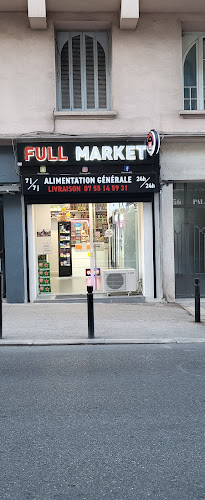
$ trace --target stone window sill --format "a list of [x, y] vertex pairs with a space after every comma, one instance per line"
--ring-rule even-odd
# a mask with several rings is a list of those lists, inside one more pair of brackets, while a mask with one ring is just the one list
[[82, 120], [89, 119], [98, 119], [102, 120], [103, 119], [112, 119], [116, 118], [118, 112], [114, 111], [54, 111], [54, 117], [57, 119], [84, 119]]
[[187, 119], [193, 118], [191, 119], [201, 118], [205, 118], [205, 110], [195, 110], [187, 111], [183, 110], [179, 112], [180, 116], [181, 116], [186, 119], [189, 118]]

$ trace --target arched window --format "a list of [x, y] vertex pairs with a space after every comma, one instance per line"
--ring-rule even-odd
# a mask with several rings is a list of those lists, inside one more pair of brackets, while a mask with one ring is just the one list
[[185, 58], [184, 65], [184, 110], [205, 110], [205, 37], [201, 36], [193, 43], [191, 47], [188, 51]]
[[57, 37], [57, 65], [58, 77], [57, 82], [58, 108], [62, 110], [106, 110], [110, 109], [109, 100], [109, 39], [107, 32], [89, 33], [91, 32], [83, 33], [68, 33], [60, 32]]

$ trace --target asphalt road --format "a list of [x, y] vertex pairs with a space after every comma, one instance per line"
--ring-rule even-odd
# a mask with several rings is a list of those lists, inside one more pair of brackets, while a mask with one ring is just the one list
[[0, 352], [1, 399], [0, 414], [1, 451], [0, 498], [16, 500], [145, 500], [205, 500], [205, 344], [190, 345], [168, 345], [37, 347], [1, 347]]

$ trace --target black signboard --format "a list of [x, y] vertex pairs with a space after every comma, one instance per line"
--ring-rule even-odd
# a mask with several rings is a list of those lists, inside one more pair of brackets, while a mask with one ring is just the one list
[[104, 140], [104, 142], [69, 142], [27, 143], [17, 143], [17, 151], [18, 161], [22, 170], [32, 167], [39, 167], [39, 165], [44, 165], [49, 168], [53, 166], [63, 168], [70, 166], [78, 166], [87, 165], [90, 167], [94, 165], [100, 166], [104, 164], [111, 165], [117, 164], [122, 166], [123, 165], [141, 166], [145, 163], [151, 166], [157, 162], [147, 154], [147, 148], [146, 141], [137, 142], [124, 140], [114, 142]]
[[159, 190], [159, 156], [151, 157], [147, 154], [146, 141], [137, 142], [124, 140], [114, 142], [104, 140], [93, 142], [75, 142], [21, 143], [17, 144], [18, 163], [22, 179], [22, 186], [23, 194], [27, 197], [47, 196], [51, 198], [55, 196], [70, 195], [78, 198], [82, 195], [83, 199], [89, 195], [93, 198], [97, 196], [104, 197], [109, 201], [111, 194], [115, 196], [120, 195], [121, 200], [123, 194], [146, 193], [152, 193]]
[[147, 174], [136, 175], [122, 174], [118, 175], [112, 174], [113, 175], [83, 176], [62, 175], [53, 177], [45, 175], [33, 176], [23, 176], [23, 194], [27, 196], [30, 194], [32, 196], [38, 195], [67, 194], [77, 194], [102, 193], [106, 194], [115, 193], [137, 193], [154, 192], [158, 191], [157, 174], [152, 172]]

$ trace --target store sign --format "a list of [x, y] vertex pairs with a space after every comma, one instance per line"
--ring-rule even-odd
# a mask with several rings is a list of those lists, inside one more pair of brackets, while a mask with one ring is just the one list
[[93, 164], [115, 163], [128, 165], [139, 164], [147, 160], [147, 146], [145, 141], [137, 143], [133, 141], [119, 142], [113, 142], [109, 141], [105, 142], [92, 142], [88, 143], [81, 143], [71, 142], [59, 143], [55, 142], [46, 144], [41, 142], [42, 143], [32, 144], [18, 143], [17, 148], [18, 164], [20, 168], [26, 168], [36, 166], [39, 168], [55, 165], [55, 167], [59, 166], [61, 168], [70, 165], [81, 165], [86, 171], [86, 167]]
[[193, 200], [193, 205], [204, 205], [205, 204], [205, 200], [201, 198], [200, 199], [198, 198], [196, 199], [195, 197]]
[[45, 146], [41, 147], [43, 148], [31, 146], [26, 146], [24, 149], [24, 158], [25, 162], [29, 162], [33, 158], [34, 158], [39, 162], [44, 162], [47, 160], [52, 162], [63, 161], [68, 161], [68, 156], [65, 156], [63, 152], [63, 146], [59, 146], [57, 149], [57, 155], [54, 155], [52, 146], [47, 147]]
[[[84, 146], [76, 145], [73, 152], [75, 161], [79, 162], [82, 160], [86, 162], [101, 161], [127, 161], [144, 160], [146, 156], [146, 151], [147, 149], [145, 145], [137, 145], [134, 144], [130, 145], [112, 145], [114, 146], [106, 145], [92, 145], [91, 147], [88, 145]], [[40, 147], [32, 146], [26, 146], [24, 149], [24, 155], [23, 162], [32, 162], [32, 160], [42, 163], [47, 162], [69, 162], [69, 155], [64, 153], [65, 146], [44, 146]]]
[[147, 191], [156, 192], [158, 188], [157, 174], [152, 172], [145, 175], [113, 175], [85, 176], [41, 176], [23, 177], [23, 194], [26, 195], [30, 194], [35, 195], [39, 194], [48, 195], [59, 193], [106, 193], [122, 193], [149, 192]]
[[46, 195], [52, 196], [56, 194], [76, 193], [83, 194], [96, 193], [96, 198], [99, 193], [131, 193], [154, 192], [159, 191], [159, 160], [157, 156], [150, 156], [147, 152], [146, 142], [122, 141], [118, 142], [110, 141], [84, 142], [78, 143], [74, 142], [50, 143], [17, 144], [18, 165], [21, 173], [23, 194], [27, 196]]
[[147, 151], [150, 156], [154, 156], [158, 154], [159, 153], [160, 143], [160, 137], [158, 133], [154, 130], [151, 130], [148, 135], [147, 138]]

